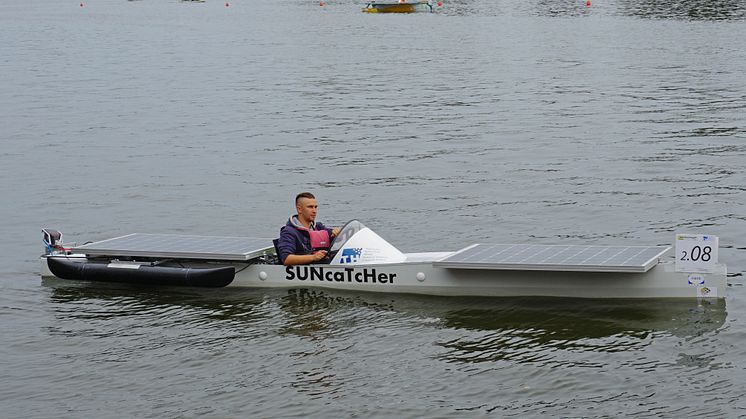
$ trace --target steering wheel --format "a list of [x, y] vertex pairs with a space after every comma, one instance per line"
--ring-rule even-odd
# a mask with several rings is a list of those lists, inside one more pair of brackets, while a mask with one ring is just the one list
[[338, 252], [350, 238], [365, 227], [360, 221], [354, 219], [347, 222], [340, 230], [339, 234], [332, 239], [325, 260], [328, 259], [327, 263], [334, 259], [334, 258]]

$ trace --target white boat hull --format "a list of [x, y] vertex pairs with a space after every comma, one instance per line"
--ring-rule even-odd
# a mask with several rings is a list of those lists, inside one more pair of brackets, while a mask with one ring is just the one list
[[489, 296], [493, 297], [536, 296], [594, 298], [649, 298], [670, 297], [674, 298], [723, 297], [727, 286], [725, 267], [721, 266], [720, 272], [703, 275], [704, 284], [691, 284], [687, 273], [674, 272], [674, 264], [669, 262], [660, 263], [646, 273], [553, 272], [463, 269], [450, 269], [433, 267], [431, 263], [422, 262], [372, 266], [340, 267], [325, 265], [288, 267], [274, 265], [250, 265], [238, 273], [229, 287], [272, 287], [276, 288], [311, 287], [357, 291], [419, 294], [449, 296]]
[[[719, 265], [716, 272], [700, 274], [692, 282], [690, 274], [675, 271], [673, 262], [660, 262], [646, 273], [594, 272], [560, 272], [471, 269], [452, 269], [436, 267], [429, 261], [359, 266], [312, 265], [287, 267], [281, 265], [240, 263], [236, 262], [212, 263], [213, 266], [233, 266], [236, 270], [235, 278], [227, 287], [276, 288], [315, 288], [384, 293], [398, 293], [449, 296], [509, 297], [524, 296], [568, 297], [577, 298], [723, 298], [727, 286], [725, 265]], [[46, 257], [42, 257], [42, 276], [53, 276], [46, 265]], [[86, 262], [85, 257], [72, 257], [76, 262]]]

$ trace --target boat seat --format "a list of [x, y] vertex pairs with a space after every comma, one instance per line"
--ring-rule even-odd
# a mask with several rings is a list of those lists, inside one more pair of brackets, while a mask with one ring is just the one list
[[280, 258], [280, 254], [278, 246], [279, 239], [274, 239], [272, 240], [277, 257], [277, 264], [279, 265], [283, 265], [282, 261]]

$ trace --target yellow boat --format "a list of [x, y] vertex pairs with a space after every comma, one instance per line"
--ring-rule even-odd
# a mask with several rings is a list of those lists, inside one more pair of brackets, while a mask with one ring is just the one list
[[421, 10], [431, 12], [433, 11], [432, 0], [372, 0], [367, 3], [366, 7], [362, 9], [363, 12], [370, 13], [413, 13]]

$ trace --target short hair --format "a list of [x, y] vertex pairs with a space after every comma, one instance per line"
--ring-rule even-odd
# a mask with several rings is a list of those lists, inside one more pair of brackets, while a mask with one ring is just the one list
[[309, 199], [316, 199], [314, 195], [312, 193], [308, 192], [302, 192], [297, 195], [295, 200], [296, 206], [299, 204], [300, 199], [304, 198]]

